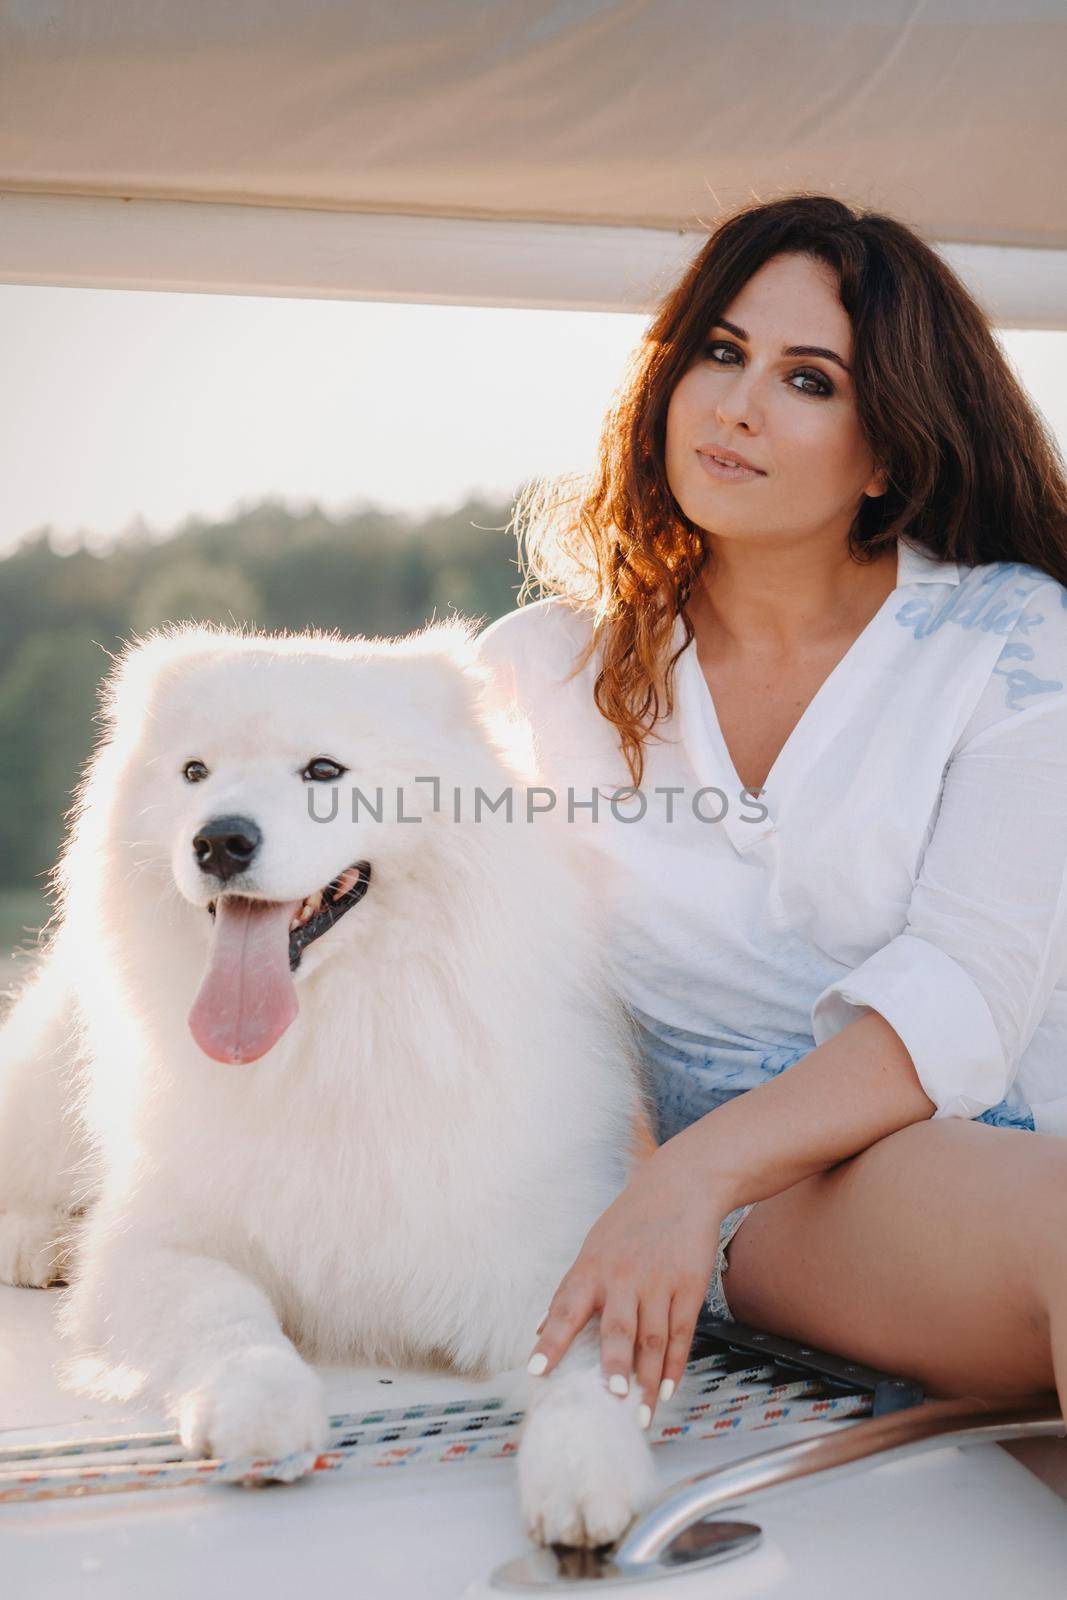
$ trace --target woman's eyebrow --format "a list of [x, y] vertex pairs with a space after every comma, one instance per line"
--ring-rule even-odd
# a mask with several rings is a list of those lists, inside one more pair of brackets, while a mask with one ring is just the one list
[[[789, 356], [812, 356], [821, 357], [836, 363], [845, 373], [851, 373], [848, 365], [837, 353], [830, 349], [822, 347], [802, 345], [786, 347], [782, 354]], [[744, 330], [724, 319], [719, 319], [714, 326], [723, 328], [743, 342], [748, 342], [748, 335]]]

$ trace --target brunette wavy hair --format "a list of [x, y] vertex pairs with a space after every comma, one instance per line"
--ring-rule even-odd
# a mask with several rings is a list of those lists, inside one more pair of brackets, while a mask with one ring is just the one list
[[[658, 310], [630, 362], [604, 423], [593, 473], [533, 481], [520, 493], [513, 517], [524, 580], [518, 601], [551, 593], [592, 614], [592, 635], [575, 666], [576, 673], [604, 646], [593, 695], [599, 711], [615, 725], [634, 786], [641, 785], [644, 743], [658, 721], [673, 712], [673, 666], [694, 635], [685, 604], [709, 553], [705, 531], [686, 517], [668, 486], [665, 461], [667, 407], [673, 388], [702, 350], [708, 332], [752, 275], [774, 256], [803, 253], [833, 268], [853, 332], [853, 371], [861, 429], [889, 483], [884, 496], [862, 497], [847, 539], [854, 560], [869, 561], [904, 535], [941, 559], [973, 564], [1007, 560], [1030, 564], [1067, 585], [1067, 481], [1058, 447], [1006, 361], [982, 310], [943, 260], [911, 228], [887, 215], [855, 209], [830, 196], [800, 194], [746, 207], [720, 223]], [[667, 660], [675, 618], [683, 615], [685, 643]]]

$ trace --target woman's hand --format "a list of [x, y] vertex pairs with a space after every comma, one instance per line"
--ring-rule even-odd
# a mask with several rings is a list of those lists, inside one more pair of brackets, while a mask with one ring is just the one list
[[626, 1395], [633, 1372], [643, 1393], [642, 1424], [648, 1427], [658, 1399], [669, 1400], [682, 1376], [697, 1321], [715, 1265], [721, 1220], [731, 1208], [709, 1190], [705, 1164], [703, 1181], [692, 1165], [688, 1141], [671, 1140], [638, 1165], [625, 1189], [590, 1230], [578, 1257], [556, 1290], [528, 1368], [533, 1376], [552, 1370], [595, 1312], [601, 1316], [601, 1362], [613, 1393]]

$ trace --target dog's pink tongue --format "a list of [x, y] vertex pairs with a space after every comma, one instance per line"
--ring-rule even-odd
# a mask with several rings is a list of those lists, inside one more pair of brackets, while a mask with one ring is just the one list
[[207, 969], [187, 1020], [193, 1036], [206, 1055], [220, 1062], [252, 1062], [264, 1055], [291, 1024], [299, 1009], [289, 965], [289, 924], [302, 902], [267, 903], [226, 894], [218, 897]]

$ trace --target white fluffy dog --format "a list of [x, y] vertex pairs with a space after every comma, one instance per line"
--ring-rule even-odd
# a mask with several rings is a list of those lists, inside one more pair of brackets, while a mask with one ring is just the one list
[[[327, 1443], [322, 1383], [305, 1360], [439, 1367], [479, 1377], [524, 1367], [549, 1300], [591, 1225], [624, 1184], [641, 1099], [632, 1034], [608, 980], [587, 867], [551, 814], [525, 820], [525, 792], [493, 731], [471, 625], [455, 622], [397, 642], [242, 633], [183, 625], [129, 645], [106, 683], [103, 737], [84, 775], [56, 878], [58, 911], [50, 942], [0, 1034], [0, 1278], [38, 1286], [67, 1276], [61, 1326], [96, 1370], [95, 1389], [165, 1404], [189, 1449], [228, 1458], [310, 1451]], [[525, 1522], [536, 1540], [580, 1544], [613, 1541], [652, 1491], [652, 1469], [633, 1394], [622, 1402], [605, 1389], [595, 1322], [551, 1377], [529, 1380], [518, 1476]], [[494, 803], [511, 785], [514, 809], [475, 807], [477, 790]]]

